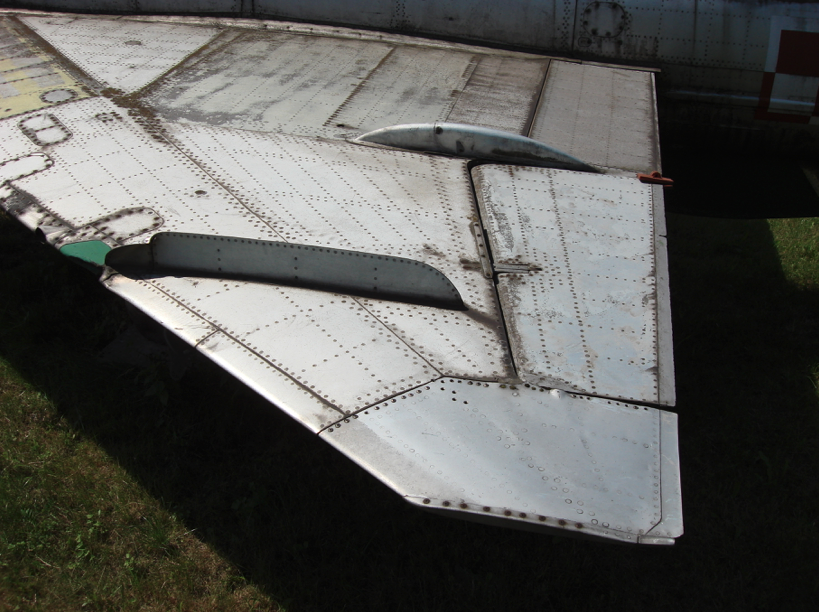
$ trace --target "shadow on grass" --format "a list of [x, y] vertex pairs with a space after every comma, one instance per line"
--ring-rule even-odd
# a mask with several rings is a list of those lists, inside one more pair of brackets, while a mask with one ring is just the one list
[[669, 147], [663, 149], [663, 167], [665, 175], [675, 180], [674, 188], [666, 193], [666, 206], [669, 211], [720, 218], [755, 219], [819, 216], [819, 198], [797, 159], [765, 154], [716, 149], [702, 150]]
[[[544, 608], [594, 610], [616, 605], [624, 609], [763, 609], [775, 606], [801, 609], [816, 593], [817, 503], [817, 403], [814, 383], [819, 354], [819, 294], [790, 289], [783, 281], [767, 224], [762, 221], [711, 220], [671, 215], [669, 235], [686, 535], [672, 548], [627, 547], [521, 533], [435, 517], [415, 509], [210, 363], [200, 359], [179, 384], [160, 370], [135, 370], [99, 362], [95, 356], [125, 325], [123, 306], [91, 278], [15, 225], [3, 222], [0, 237], [0, 355], [53, 402], [75, 430], [92, 438], [162, 503], [276, 601], [292, 610], [539, 610]], [[157, 399], [167, 391], [167, 406]]]

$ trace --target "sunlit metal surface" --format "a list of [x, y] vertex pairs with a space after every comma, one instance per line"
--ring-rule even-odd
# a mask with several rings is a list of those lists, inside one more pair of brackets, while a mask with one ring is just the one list
[[[659, 142], [656, 130], [656, 113], [653, 73], [559, 61], [552, 61], [544, 88], [543, 100], [534, 119], [530, 136], [595, 165], [637, 171], [660, 170]], [[599, 94], [603, 91], [609, 92], [606, 97]]]
[[676, 456], [676, 416], [654, 409], [525, 385], [511, 386], [444, 377], [337, 422], [323, 432], [322, 436], [416, 504], [431, 509], [468, 512], [473, 519], [491, 522], [504, 518], [524, 526], [540, 526], [635, 542], [646, 536], [657, 536], [669, 543], [682, 532], [682, 523], [662, 498], [679, 490], [679, 467], [663, 458]]
[[[494, 44], [598, 61], [648, 65], [661, 68], [666, 100], [682, 100], [684, 104], [669, 104], [666, 111], [670, 123], [680, 122], [690, 127], [718, 120], [721, 128], [730, 127], [731, 139], [772, 140], [782, 148], [790, 145], [815, 152], [819, 122], [816, 110], [819, 64], [815, 50], [819, 40], [819, 11], [815, 2], [796, 1], [718, 0], [694, 3], [647, 0], [592, 1], [588, 0], [508, 0], [501, 4], [479, 0], [449, 0], [440, 3], [427, 0], [361, 0], [341, 3], [328, 0], [181, 0], [171, 3], [126, 0], [18, 0], [14, 6], [63, 10], [129, 12], [160, 12], [229, 15], [220, 19], [188, 18], [184, 23], [270, 28], [250, 18], [274, 18], [388, 30], [384, 38], [398, 38], [403, 33]], [[288, 30], [313, 34], [335, 26], [291, 25]], [[502, 85], [504, 69], [493, 73], [500, 99], [512, 99]], [[510, 127], [481, 122], [474, 117], [453, 117], [449, 120], [505, 129]], [[183, 23], [178, 17], [168, 16], [159, 18], [143, 17], [172, 24]]]
[[0, 108], [0, 119], [48, 107], [69, 100], [87, 97], [89, 93], [55, 59], [28, 39], [22, 26], [5, 17], [0, 17], [0, 45], [4, 51], [0, 61], [0, 97], [2, 101]]
[[[326, 26], [202, 18], [108, 18], [29, 15], [3, 18], [12, 49], [60, 76], [53, 88], [26, 98], [13, 86], [0, 89], [11, 114], [0, 120], [0, 197], [4, 208], [65, 253], [98, 263], [105, 250], [146, 244], [159, 232], [177, 232], [359, 252], [422, 262], [440, 271], [462, 295], [464, 311], [243, 280], [143, 271], [136, 277], [104, 268], [103, 283], [364, 466], [409, 499], [430, 508], [540, 528], [557, 528], [634, 542], [667, 543], [682, 532], [674, 414], [541, 388], [545, 386], [672, 404], [673, 384], [661, 190], [624, 176], [630, 162], [609, 152], [607, 175], [516, 167], [472, 166], [473, 159], [355, 143], [361, 133], [401, 123], [456, 121], [526, 136], [536, 117], [556, 111], [556, 100], [574, 106], [572, 97], [543, 98], [545, 75], [549, 87], [570, 89], [575, 72], [550, 69], [550, 58]], [[559, 311], [598, 294], [510, 290], [510, 278], [537, 278], [581, 285], [581, 277], [614, 274], [642, 283], [642, 309], [618, 327], [643, 325], [642, 334], [626, 331], [600, 341], [595, 367], [577, 366], [571, 335], [555, 336], [551, 349], [538, 321], [544, 299]], [[558, 217], [583, 257], [552, 261], [554, 236], [543, 230]], [[613, 108], [610, 78], [600, 86], [581, 90], [588, 108]], [[549, 350], [567, 355], [559, 375], [547, 376], [541, 362]], [[642, 75], [642, 109], [654, 108], [650, 75]], [[510, 449], [471, 422], [489, 418]], [[529, 459], [566, 484], [554, 491]], [[596, 464], [610, 491], [593, 490]], [[607, 364], [616, 357], [638, 361], [636, 368]], [[435, 457], [441, 473], [429, 472], [421, 457]], [[621, 288], [607, 286], [606, 295], [627, 303]], [[421, 410], [408, 421], [404, 407], [415, 401]], [[599, 129], [601, 118], [568, 129]], [[656, 120], [649, 118], [648, 133], [656, 140]], [[609, 148], [623, 147], [622, 139], [610, 138]], [[602, 325], [594, 313], [582, 323]]]
[[335, 36], [306, 36], [283, 32], [230, 31], [222, 36], [223, 43], [204, 50], [190, 68], [172, 74], [147, 95], [152, 108], [169, 120], [199, 122], [254, 131], [345, 138], [391, 125], [413, 122], [468, 121], [472, 124], [520, 133], [526, 130], [538, 98], [548, 60], [523, 54], [502, 52], [490, 56], [485, 50], [456, 47], [407, 45], [371, 37], [364, 40]]
[[123, 93], [131, 93], [145, 86], [172, 68], [219, 33], [219, 29], [162, 23], [148, 24], [124, 20], [98, 20], [66, 16], [44, 17], [22, 17], [21, 21], [44, 38], [69, 60], [100, 83], [116, 89]]
[[499, 275], [498, 286], [517, 371], [527, 382], [591, 394], [655, 403], [673, 403], [673, 398], [660, 395], [660, 378], [673, 378], [673, 370], [659, 372], [659, 351], [671, 349], [659, 345], [657, 270], [659, 264], [655, 255], [655, 208], [651, 187], [640, 183], [636, 178], [588, 174], [552, 169], [483, 165], [472, 170], [496, 266], [518, 266], [524, 269]]
[[[208, 322], [236, 344], [240, 353], [254, 354], [259, 362], [255, 386], [262, 389], [269, 388], [274, 400], [279, 374], [284, 373], [295, 383], [339, 411], [354, 411], [436, 377], [439, 371], [354, 299], [347, 296], [290, 287], [274, 287], [246, 282], [215, 279], [164, 276], [148, 281], [173, 307], [190, 312]], [[305, 406], [296, 403], [292, 409], [302, 415]], [[144, 310], [154, 306], [150, 302], [140, 305]]]
[[16, 181], [22, 178], [49, 168], [53, 162], [44, 153], [35, 153], [0, 163], [0, 198], [9, 198], [14, 193], [10, 185], [11, 181]]
[[455, 123], [443, 122], [436, 123], [406, 124], [385, 127], [365, 134], [357, 138], [355, 142], [372, 143], [404, 149], [433, 152], [478, 160], [563, 168], [591, 172], [597, 171], [581, 160], [557, 149], [523, 136], [499, 130]]
[[[421, 307], [361, 298], [364, 306], [446, 374], [490, 379], [513, 376], [492, 280], [483, 277], [478, 252], [469, 223], [478, 216], [465, 161], [407, 152], [384, 150], [336, 141], [180, 124], [167, 128], [168, 137], [212, 176], [253, 214], [255, 226], [279, 240], [399, 256], [427, 263], [442, 272], [457, 287], [468, 311], [415, 310]], [[179, 220], [170, 223], [181, 230]], [[445, 331], [439, 325], [448, 321]]]

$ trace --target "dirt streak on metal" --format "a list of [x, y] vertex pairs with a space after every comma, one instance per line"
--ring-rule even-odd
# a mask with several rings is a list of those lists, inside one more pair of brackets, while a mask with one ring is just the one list
[[43, 51], [62, 68], [70, 74], [87, 94], [92, 96], [97, 95], [92, 84], [94, 82], [79, 68], [45, 39], [32, 30], [29, 26], [24, 23], [16, 16], [10, 16], [7, 21], [26, 41], [38, 50]]

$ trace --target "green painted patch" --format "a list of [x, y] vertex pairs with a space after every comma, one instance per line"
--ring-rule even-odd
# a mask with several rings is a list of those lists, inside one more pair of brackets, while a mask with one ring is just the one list
[[87, 241], [69, 244], [60, 248], [60, 252], [64, 255], [78, 259], [83, 262], [89, 263], [96, 266], [103, 266], [105, 263], [105, 258], [107, 254], [111, 249], [108, 245], [101, 241]]

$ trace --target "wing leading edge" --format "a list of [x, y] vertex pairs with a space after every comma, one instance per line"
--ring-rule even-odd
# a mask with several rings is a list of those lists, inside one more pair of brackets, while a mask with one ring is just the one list
[[[103, 283], [208, 356], [423, 509], [484, 521], [640, 543], [672, 543], [682, 530], [675, 414], [641, 404], [674, 404], [661, 188], [641, 185], [631, 171], [659, 170], [652, 74], [494, 50], [341, 29], [195, 19], [116, 19], [5, 13], [0, 24], [16, 77], [0, 90], [8, 113], [0, 119], [0, 198], [5, 209], [68, 254], [78, 254], [86, 243], [139, 254], [170, 236], [206, 236], [264, 248], [267, 258], [301, 245], [336, 259], [313, 266], [330, 278], [338, 258], [370, 256], [394, 262], [396, 282], [406, 261], [437, 272], [462, 299], [463, 309], [446, 309], [397, 295], [386, 301], [373, 292], [340, 291], [340, 285], [293, 286], [294, 260], [274, 274], [220, 273], [222, 253], [169, 252], [193, 265], [121, 272], [113, 260], [103, 273]], [[365, 132], [406, 124], [470, 124], [495, 137], [500, 130], [539, 141], [595, 165], [595, 173], [523, 165], [475, 164], [470, 159], [358, 143]], [[628, 93], [611, 98], [615, 81]]]

